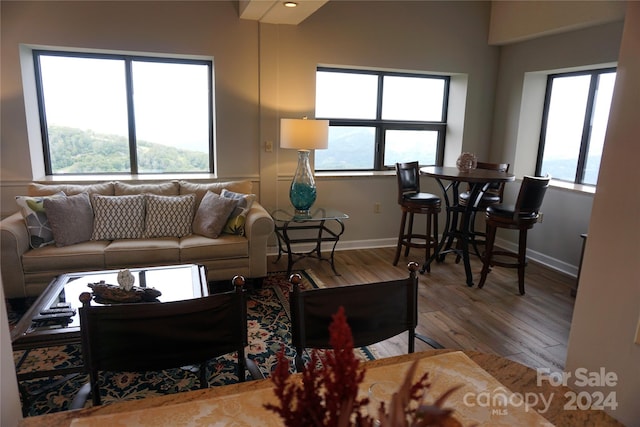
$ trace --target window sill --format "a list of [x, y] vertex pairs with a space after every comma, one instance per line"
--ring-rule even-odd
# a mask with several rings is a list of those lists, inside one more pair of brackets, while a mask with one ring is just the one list
[[596, 187], [587, 185], [571, 183], [570, 182], [555, 180], [551, 179], [550, 186], [561, 189], [564, 189], [579, 192], [590, 194], [595, 194], [596, 190]]
[[129, 182], [169, 181], [172, 180], [216, 180], [217, 176], [214, 174], [203, 173], [189, 174], [177, 174], [139, 174], [135, 175], [127, 174], [81, 175], [66, 175], [46, 176], [33, 181], [40, 183], [66, 183], [89, 182], [120, 181]]
[[317, 172], [313, 173], [316, 178], [354, 178], [367, 177], [390, 176], [395, 176], [395, 170], [390, 170], [386, 171], [343, 171], [345, 172], [337, 171]]

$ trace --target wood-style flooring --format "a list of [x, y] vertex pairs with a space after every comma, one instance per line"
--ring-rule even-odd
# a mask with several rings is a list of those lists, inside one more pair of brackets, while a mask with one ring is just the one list
[[[575, 286], [575, 279], [532, 262], [527, 266], [525, 275], [526, 295], [518, 295], [517, 270], [498, 267], [492, 269], [483, 289], [466, 287], [463, 263], [456, 264], [454, 255], [448, 255], [444, 262], [432, 264], [430, 273], [419, 274], [419, 324], [416, 332], [434, 339], [446, 348], [480, 351], [499, 355], [533, 368], [564, 369], [574, 300], [569, 291]], [[408, 258], [401, 257], [397, 267], [392, 265], [395, 248], [335, 251], [335, 263], [339, 276], [334, 274], [329, 263], [312, 258], [301, 259], [293, 267], [309, 271], [327, 287], [399, 279], [409, 274], [406, 266], [409, 261], [422, 262], [422, 250], [413, 249]], [[406, 333], [375, 346], [380, 358], [407, 353]], [[286, 271], [286, 254], [277, 263], [274, 256], [269, 256], [268, 271]], [[472, 268], [476, 284], [482, 267], [479, 258], [472, 256]], [[432, 348], [416, 339], [416, 352]]]

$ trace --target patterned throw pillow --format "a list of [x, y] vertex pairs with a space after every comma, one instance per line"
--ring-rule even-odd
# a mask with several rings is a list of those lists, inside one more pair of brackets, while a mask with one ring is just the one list
[[94, 210], [94, 218], [93, 231], [91, 239], [96, 240], [135, 239], [142, 237], [144, 231], [145, 209], [145, 195], [114, 196], [104, 196], [93, 194], [92, 198]]
[[218, 238], [229, 216], [234, 210], [237, 204], [237, 200], [225, 198], [211, 191], [207, 191], [199, 206], [193, 221], [193, 232], [200, 235], [211, 238]]
[[232, 213], [226, 223], [222, 231], [224, 233], [244, 236], [245, 232], [245, 223], [247, 214], [256, 198], [256, 194], [242, 194], [223, 189], [220, 196], [238, 201], [236, 208]]
[[183, 237], [192, 233], [192, 222], [194, 214], [195, 198], [194, 194], [179, 196], [165, 196], [146, 194], [146, 221], [144, 237]]
[[61, 191], [50, 196], [38, 196], [34, 197], [28, 196], [16, 196], [16, 201], [26, 222], [27, 228], [29, 235], [29, 241], [31, 248], [39, 248], [54, 243], [54, 238], [52, 230], [48, 220], [44, 206], [44, 199], [49, 198], [64, 197], [65, 193]]

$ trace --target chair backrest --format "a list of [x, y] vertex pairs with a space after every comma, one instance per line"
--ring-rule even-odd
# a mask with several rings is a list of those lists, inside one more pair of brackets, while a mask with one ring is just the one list
[[551, 177], [548, 175], [544, 177], [540, 177], [524, 176], [516, 202], [514, 216], [516, 218], [520, 216], [530, 216], [538, 213], [542, 204], [547, 188], [548, 188]]
[[[479, 169], [491, 170], [508, 173], [510, 165], [509, 163], [497, 163], [481, 162], [477, 162], [476, 168]], [[499, 196], [501, 202], [503, 197], [505, 182], [498, 182], [496, 183], [491, 183], [487, 191], [488, 192], [493, 194]]]
[[101, 405], [98, 378], [98, 371], [152, 371], [194, 364], [201, 364], [200, 387], [206, 387], [206, 360], [236, 351], [238, 359], [238, 377], [241, 382], [245, 380], [245, 360], [244, 349], [248, 342], [245, 294], [243, 287], [244, 279], [237, 276], [234, 280], [236, 290], [200, 298], [164, 303], [144, 303], [91, 306], [91, 294], [87, 292], [80, 296], [83, 305], [79, 310], [81, 324], [82, 348], [85, 366], [89, 374], [94, 405]]
[[359, 347], [373, 344], [395, 336], [408, 330], [408, 353], [414, 352], [415, 344], [415, 329], [417, 325], [417, 295], [418, 279], [416, 275], [418, 264], [413, 262], [409, 264], [409, 278], [382, 282], [305, 290], [299, 288], [301, 280], [300, 275], [292, 275], [291, 279], [290, 306], [292, 321], [292, 342], [296, 350], [295, 365], [300, 373], [304, 368], [302, 356], [305, 348], [331, 349], [329, 327], [333, 316], [338, 310], [340, 306], [344, 307], [345, 314], [353, 336], [354, 346]]
[[405, 194], [420, 193], [420, 183], [419, 162], [415, 161], [416, 162], [396, 163], [395, 167], [396, 169], [397, 184], [398, 188], [398, 203], [402, 204]]

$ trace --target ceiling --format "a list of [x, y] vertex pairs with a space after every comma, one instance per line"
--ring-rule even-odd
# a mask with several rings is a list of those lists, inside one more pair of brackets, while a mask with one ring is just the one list
[[281, 24], [298, 25], [330, 0], [294, 0], [298, 7], [284, 7], [285, 0], [239, 0], [239, 14], [241, 19], [255, 20], [262, 23], [273, 24]]

